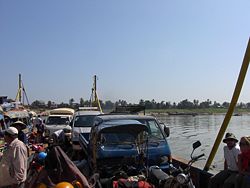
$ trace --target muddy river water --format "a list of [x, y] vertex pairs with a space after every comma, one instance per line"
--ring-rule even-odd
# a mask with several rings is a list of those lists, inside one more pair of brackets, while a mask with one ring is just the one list
[[[224, 114], [220, 115], [205, 115], [189, 116], [175, 115], [171, 116], [165, 115], [157, 116], [158, 120], [164, 123], [170, 127], [170, 135], [168, 139], [171, 149], [173, 154], [181, 157], [185, 159], [190, 159], [190, 154], [192, 150], [192, 143], [198, 140], [201, 142], [202, 146], [196, 150], [196, 154], [206, 153], [204, 160], [199, 161], [197, 164], [203, 168], [205, 166], [206, 162], [216, 138], [225, 116]], [[233, 132], [238, 140], [244, 135], [250, 136], [250, 114], [244, 114], [240, 116], [232, 116], [228, 126], [226, 132]], [[223, 155], [223, 149], [224, 143], [221, 143], [219, 147], [215, 157], [212, 163], [211, 167], [217, 170], [223, 169], [223, 164], [224, 160]]]

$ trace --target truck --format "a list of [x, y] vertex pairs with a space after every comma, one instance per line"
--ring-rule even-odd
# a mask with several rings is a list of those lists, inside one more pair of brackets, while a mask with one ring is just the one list
[[91, 129], [89, 137], [86, 137], [84, 134], [80, 134], [79, 140], [85, 159], [89, 165], [90, 172], [99, 173], [101, 178], [108, 178], [112, 177], [117, 169], [121, 169], [125, 166], [136, 166], [135, 169], [139, 166], [149, 166], [156, 165], [166, 171], [169, 167], [172, 161], [170, 148], [167, 141], [167, 137], [169, 136], [169, 128], [165, 125], [159, 123], [156, 118], [151, 116], [139, 115], [130, 115], [104, 114], [102, 115], [97, 115], [94, 120], [94, 123]]
[[44, 125], [45, 133], [45, 138], [47, 138], [46, 141], [49, 137], [53, 136], [52, 135], [55, 131], [63, 129], [67, 127], [70, 127], [70, 123], [72, 120], [74, 112], [74, 109], [68, 108], [57, 108], [50, 111], [50, 114], [45, 121], [45, 127]]

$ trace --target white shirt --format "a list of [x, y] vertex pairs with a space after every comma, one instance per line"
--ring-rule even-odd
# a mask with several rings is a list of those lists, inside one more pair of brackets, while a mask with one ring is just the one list
[[238, 165], [237, 167], [238, 160], [238, 156], [240, 153], [240, 148], [238, 144], [235, 144], [237, 145], [230, 150], [228, 147], [229, 146], [224, 146], [223, 151], [224, 149], [224, 157], [227, 163], [228, 169], [228, 170], [237, 171], [238, 171]]
[[3, 155], [0, 162], [0, 187], [14, 184], [18, 184], [25, 181], [26, 180], [27, 170], [27, 149], [23, 142], [22, 142], [16, 138], [11, 142], [6, 151], [4, 151]]

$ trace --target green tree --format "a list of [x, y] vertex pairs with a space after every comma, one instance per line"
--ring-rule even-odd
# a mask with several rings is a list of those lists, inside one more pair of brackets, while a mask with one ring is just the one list
[[186, 99], [184, 100], [179, 103], [178, 102], [177, 108], [182, 109], [186, 109], [195, 107], [193, 106], [195, 105], [191, 102], [187, 100], [189, 99]]
[[199, 100], [195, 100], [194, 98], [193, 103], [195, 108], [198, 108], [199, 104]]
[[105, 109], [113, 109], [114, 107], [114, 103], [112, 103], [109, 99], [107, 102], [106, 100], [104, 105]]
[[52, 101], [51, 103], [50, 99], [47, 104], [48, 108], [51, 108]]
[[45, 107], [45, 102], [41, 100], [34, 100], [36, 101], [32, 102], [31, 106], [37, 108]]
[[69, 101], [69, 106], [71, 106], [72, 108], [74, 101], [74, 99], [72, 97]]
[[140, 105], [144, 106], [145, 104], [144, 100], [142, 99], [140, 99], [139, 104]]
[[84, 107], [82, 106], [84, 106], [84, 102], [83, 98], [80, 98], [80, 106]]
[[166, 104], [166, 109], [170, 109], [172, 107], [171, 102], [166, 102], [165, 106]]
[[223, 102], [222, 106], [225, 108], [228, 108], [230, 104], [231, 103], [226, 102]]

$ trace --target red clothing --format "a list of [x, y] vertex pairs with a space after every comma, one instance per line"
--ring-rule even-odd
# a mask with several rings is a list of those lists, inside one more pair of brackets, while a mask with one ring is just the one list
[[250, 149], [249, 151], [243, 152], [240, 154], [242, 161], [242, 169], [245, 171], [247, 171], [249, 167], [250, 163]]

